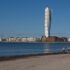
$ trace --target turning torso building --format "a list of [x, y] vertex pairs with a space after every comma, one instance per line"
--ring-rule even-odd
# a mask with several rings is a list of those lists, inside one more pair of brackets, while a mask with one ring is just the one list
[[51, 11], [48, 7], [46, 8], [45, 9], [45, 36], [48, 37], [50, 36], [50, 32], [51, 24]]

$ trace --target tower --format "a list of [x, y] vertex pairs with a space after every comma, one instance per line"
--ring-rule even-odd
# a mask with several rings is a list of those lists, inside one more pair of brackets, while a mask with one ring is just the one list
[[51, 11], [48, 7], [46, 8], [45, 9], [45, 36], [48, 37], [50, 36], [50, 32], [51, 24]]

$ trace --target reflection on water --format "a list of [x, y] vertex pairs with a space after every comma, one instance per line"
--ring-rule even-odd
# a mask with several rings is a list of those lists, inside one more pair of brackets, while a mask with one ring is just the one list
[[43, 53], [54, 52], [61, 52], [62, 50], [62, 48], [68, 49], [66, 48], [70, 47], [70, 43], [0, 43], [0, 56], [8, 56], [21, 55], [35, 54]]

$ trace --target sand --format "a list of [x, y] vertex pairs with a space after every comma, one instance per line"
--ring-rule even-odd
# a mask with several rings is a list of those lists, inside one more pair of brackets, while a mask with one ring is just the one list
[[0, 61], [0, 70], [70, 70], [70, 54], [59, 54], [57, 55], [46, 55], [42, 56], [44, 55], [40, 56], [36, 56], [23, 58], [16, 59], [3, 61]]

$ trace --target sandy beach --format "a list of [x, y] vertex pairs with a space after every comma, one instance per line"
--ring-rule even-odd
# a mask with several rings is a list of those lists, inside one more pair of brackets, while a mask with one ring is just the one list
[[59, 54], [57, 55], [46, 55], [38, 56], [34, 56], [23, 58], [15, 59], [11, 60], [13, 59], [10, 60], [0, 61], [0, 70], [70, 70], [70, 54]]

